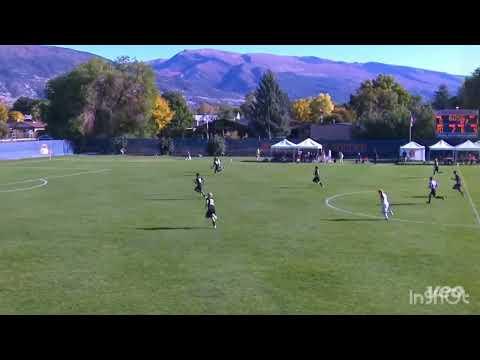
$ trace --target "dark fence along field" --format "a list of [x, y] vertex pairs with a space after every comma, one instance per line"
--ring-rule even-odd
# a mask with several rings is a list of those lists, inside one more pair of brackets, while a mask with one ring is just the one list
[[[347, 141], [334, 141], [328, 140], [314, 139], [323, 145], [325, 151], [331, 150], [334, 156], [341, 151], [347, 158], [356, 157], [360, 152], [362, 156], [374, 157], [375, 151], [380, 158], [395, 159], [399, 157], [399, 147], [407, 143], [409, 139], [399, 140], [367, 140], [359, 139]], [[235, 156], [255, 156], [257, 148], [261, 148], [263, 154], [267, 156], [270, 154], [270, 146], [283, 139], [251, 139], [240, 140], [226, 139], [226, 144], [227, 148], [226, 155]], [[174, 155], [179, 156], [185, 156], [189, 151], [192, 156], [207, 155], [206, 148], [207, 140], [198, 138], [176, 138], [174, 141]], [[151, 156], [160, 154], [160, 141], [157, 139], [128, 139], [127, 146], [127, 154], [132, 155], [142, 155]], [[76, 149], [76, 152], [83, 153], [88, 153], [111, 154], [119, 153], [119, 147], [110, 139], [89, 139]], [[415, 140], [419, 143], [427, 147], [427, 159], [428, 157], [428, 147], [438, 141], [436, 138], [429, 140]], [[447, 141], [454, 146], [464, 141], [459, 139]], [[288, 139], [294, 143], [298, 143], [305, 139]]]

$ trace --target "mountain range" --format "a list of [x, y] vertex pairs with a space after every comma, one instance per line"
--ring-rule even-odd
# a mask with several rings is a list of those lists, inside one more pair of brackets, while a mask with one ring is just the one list
[[25, 96], [33, 98], [40, 98], [44, 96], [44, 90], [47, 80], [72, 70], [76, 66], [89, 60], [96, 55], [64, 48], [47, 46], [12, 46], [2, 45], [0, 48], [0, 98], [9, 103], [21, 96]]
[[[190, 103], [208, 102], [217, 103], [223, 102], [237, 104], [243, 101], [245, 94], [255, 89], [262, 74], [268, 69], [272, 70], [276, 75], [282, 88], [287, 92], [291, 99], [316, 95], [321, 92], [328, 92], [337, 103], [346, 102], [362, 81], [375, 78], [379, 74], [391, 75], [410, 92], [429, 100], [441, 84], [446, 84], [451, 93], [456, 93], [463, 81], [463, 76], [397, 65], [391, 65], [374, 62], [362, 63], [350, 63], [313, 57], [282, 56], [262, 53], [243, 54], [207, 49], [182, 51], [169, 59], [159, 59], [148, 62], [154, 70], [159, 91], [178, 90], [184, 93]], [[45, 83], [49, 79], [71, 70], [78, 65], [98, 55], [52, 46], [0, 46], [0, 96], [9, 102], [21, 96], [43, 97]]]

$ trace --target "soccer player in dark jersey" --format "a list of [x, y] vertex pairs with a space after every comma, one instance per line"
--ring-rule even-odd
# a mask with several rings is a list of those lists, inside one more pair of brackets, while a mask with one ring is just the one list
[[201, 174], [197, 173], [194, 182], [196, 186], [195, 185], [194, 191], [198, 192], [199, 193], [204, 197], [205, 197], [205, 195], [203, 191], [204, 179], [199, 175]]
[[215, 204], [212, 193], [208, 193], [206, 200], [206, 205], [207, 211], [205, 215], [205, 217], [212, 220], [212, 223], [215, 230], [216, 228], [216, 222], [218, 218], [216, 214]]
[[437, 173], [439, 173], [439, 165], [437, 157], [436, 159], [435, 157], [434, 164], [433, 176]]
[[321, 187], [323, 187], [323, 184], [320, 179], [319, 169], [318, 166], [315, 166], [314, 175], [314, 177], [312, 181], [317, 184], [320, 184]]
[[427, 203], [431, 204], [431, 198], [433, 197], [437, 199], [441, 199], [444, 200], [445, 198], [445, 197], [437, 195], [438, 183], [438, 182], [431, 177], [429, 179], [428, 189], [429, 187], [430, 191], [430, 192], [428, 196], [428, 200]]
[[451, 179], [455, 181], [455, 183], [452, 189], [455, 190], [459, 191], [462, 195], [463, 197], [464, 195], [464, 194], [462, 190], [462, 183], [461, 179], [456, 170], [453, 171], [454, 176], [455, 177]]

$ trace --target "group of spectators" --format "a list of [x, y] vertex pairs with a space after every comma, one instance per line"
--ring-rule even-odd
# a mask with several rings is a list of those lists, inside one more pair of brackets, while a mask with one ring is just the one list
[[469, 153], [467, 154], [459, 154], [459, 156], [457, 158], [457, 162], [466, 165], [473, 165], [479, 163], [478, 155], [477, 157], [474, 153]]
[[[344, 155], [342, 152], [334, 152], [333, 154], [331, 150], [311, 151], [307, 151], [299, 150], [294, 152], [290, 151], [277, 151], [273, 153], [271, 161], [276, 162], [286, 162], [309, 163], [337, 163], [335, 162], [343, 163]], [[257, 150], [257, 160], [261, 159]]]

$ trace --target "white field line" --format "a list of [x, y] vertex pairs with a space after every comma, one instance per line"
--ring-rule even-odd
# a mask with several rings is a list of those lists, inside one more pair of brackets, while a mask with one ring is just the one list
[[0, 190], [0, 193], [5, 193], [30, 190], [41, 187], [46, 186], [48, 183], [47, 179], [63, 178], [82, 175], [90, 174], [94, 174], [106, 172], [112, 169], [100, 169], [102, 170], [87, 171], [70, 174], [63, 175], [59, 175], [32, 179], [28, 179], [20, 181], [8, 183], [0, 184], [0, 186], [5, 186], [36, 182], [40, 180], [41, 184], [25, 188], [17, 188], [6, 190]]
[[476, 207], [470, 195], [465, 177], [464, 177], [460, 169], [458, 169], [458, 171], [460, 174], [462, 176], [465, 189], [465, 191], [469, 200], [470, 204], [475, 216], [478, 223], [480, 226], [480, 216]]
[[[28, 181], [18, 182], [19, 183], [24, 183], [28, 182], [41, 181], [41, 184], [40, 184], [25, 188], [17, 188], [6, 190], [0, 190], [0, 193], [6, 193], [22, 191], [33, 190], [33, 189], [45, 186], [49, 183], [48, 182], [47, 180], [42, 178], [37, 178], [39, 179], [36, 179]], [[6, 184], [1, 184], [4, 185]]]
[[77, 168], [69, 167], [59, 167], [41, 166], [37, 166], [19, 165], [9, 165], [7, 166], [1, 167], [5, 169], [11, 168], [14, 169], [20, 168], [31, 169], [36, 169], [55, 170], [87, 170], [89, 169], [75, 167]]
[[102, 170], [87, 171], [70, 174], [62, 175], [57, 175], [45, 177], [45, 179], [50, 179], [63, 178], [67, 177], [83, 175], [90, 174], [94, 174], [106, 172], [111, 171], [111, 169], [100, 169]]
[[0, 186], [6, 186], [20, 184], [28, 183], [32, 182], [36, 182], [40, 180], [45, 178], [36, 178], [34, 179], [30, 179], [14, 182], [0, 184]]
[[[378, 216], [373, 216], [373, 215], [350, 211], [346, 209], [339, 208], [335, 206], [330, 203], [333, 199], [341, 197], [363, 193], [370, 192], [376, 192], [373, 190], [368, 190], [364, 191], [352, 192], [349, 193], [337, 194], [326, 199], [325, 200], [325, 205], [337, 211], [356, 216], [367, 217], [367, 218], [378, 219], [382, 220], [385, 218]], [[393, 221], [411, 223], [431, 225], [446, 226], [460, 227], [473, 228], [478, 228], [478, 225], [454, 224], [450, 224], [429, 222], [412, 220], [402, 219], [391, 217], [388, 221]]]

